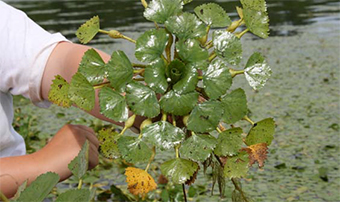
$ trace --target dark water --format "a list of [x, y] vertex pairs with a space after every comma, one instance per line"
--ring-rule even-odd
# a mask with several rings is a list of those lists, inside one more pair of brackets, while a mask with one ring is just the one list
[[[139, 0], [115, 0], [107, 1], [103, 0], [97, 1], [51, 0], [42, 0], [38, 1], [32, 0], [6, 0], [4, 1], [24, 11], [34, 20], [40, 25], [46, 29], [53, 32], [62, 32], [69, 40], [76, 40], [74, 34], [77, 28], [88, 19], [95, 15], [99, 15], [101, 19], [101, 27], [104, 29], [114, 28], [122, 31], [135, 32], [144, 31], [154, 25], [146, 20], [142, 17], [143, 8]], [[339, 14], [340, 8], [340, 4], [338, 0], [267, 0], [271, 28], [272, 27], [283, 25], [303, 25], [315, 23], [334, 21], [340, 25], [340, 18]], [[232, 19], [237, 17], [235, 11], [235, 7], [240, 5], [239, 1], [231, 0], [195, 0], [184, 8], [190, 11], [200, 4], [208, 2], [214, 2], [218, 3], [225, 8]], [[271, 36], [284, 35], [293, 35], [297, 33], [293, 30], [283, 31], [271, 30]], [[98, 40], [93, 43], [100, 43]]]

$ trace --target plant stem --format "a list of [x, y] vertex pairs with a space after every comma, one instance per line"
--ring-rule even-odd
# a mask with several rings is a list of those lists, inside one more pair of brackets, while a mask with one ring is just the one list
[[240, 192], [241, 196], [245, 202], [248, 202], [248, 200], [246, 196], [245, 196], [243, 191], [241, 187], [239, 187], [234, 178], [231, 178], [231, 180], [236, 190], [238, 190]]
[[211, 43], [207, 45], [206, 48], [208, 50], [213, 47], [213, 43]]
[[93, 86], [95, 90], [98, 89], [102, 88], [110, 84], [110, 82], [108, 81], [106, 82], [102, 82], [104, 83], [98, 84]]
[[[208, 42], [205, 44], [205, 47], [208, 49], [212, 47], [210, 47], [211, 46], [213, 45], [213, 41], [212, 40]], [[209, 47], [209, 48], [208, 48]]]
[[254, 122], [246, 115], [243, 119], [247, 121], [253, 125], [254, 127], [255, 123], [256, 122]]
[[243, 19], [239, 19], [239, 20], [232, 22], [232, 23], [227, 29], [227, 31], [232, 32], [233, 32], [243, 23]]
[[152, 154], [149, 160], [146, 168], [145, 169], [146, 173], [147, 172], [150, 166], [152, 161], [153, 161], [156, 154], [156, 152], [155, 145], [152, 149]]
[[214, 51], [210, 54], [209, 59], [210, 63], [215, 57], [216, 59], [216, 55], [217, 56], [215, 52]]
[[172, 123], [176, 128], [176, 123], [175, 116], [176, 115], [172, 114]]
[[187, 202], [187, 198], [185, 189], [185, 185], [183, 183], [182, 186], [184, 198], [184, 201]]
[[4, 202], [10, 202], [8, 198], [0, 191], [0, 199]]
[[101, 29], [100, 28], [98, 32], [104, 34], [109, 34], [109, 31], [103, 30]]
[[144, 69], [140, 69], [136, 70], [133, 70], [133, 73], [136, 74], [140, 74], [144, 72], [146, 70]]
[[141, 0], [141, 2], [145, 9], [146, 8], [147, 8], [148, 5], [146, 1], [145, 0]]
[[169, 34], [169, 38], [168, 43], [165, 50], [166, 50], [166, 56], [169, 64], [171, 61], [171, 49], [173, 42], [173, 36], [166, 28], [166, 32]]
[[250, 30], [248, 28], [239, 33], [235, 35], [236, 37], [240, 38], [246, 33]]
[[176, 158], [179, 158], [179, 150], [180, 144], [176, 146], [175, 149], [176, 154]]
[[166, 121], [167, 119], [167, 115], [168, 114], [164, 113], [162, 115], [162, 121]]
[[219, 128], [222, 132], [226, 130], [226, 128], [221, 124], [223, 123], [219, 123]]
[[133, 43], [136, 43], [136, 41], [124, 35], [123, 34], [122, 38], [129, 41]]
[[216, 131], [217, 129], [218, 133], [222, 133], [222, 132], [217, 126]]
[[78, 188], [76, 189], [81, 189], [82, 187], [83, 181], [84, 180], [80, 179], [78, 184]]
[[198, 76], [198, 79], [201, 80], [203, 79], [203, 76]]
[[132, 63], [132, 66], [135, 67], [142, 68], [146, 68], [146, 65], [142, 64], [140, 64]]
[[245, 71], [243, 70], [235, 70], [230, 68], [229, 71], [231, 75], [233, 78], [237, 75], [244, 74]]

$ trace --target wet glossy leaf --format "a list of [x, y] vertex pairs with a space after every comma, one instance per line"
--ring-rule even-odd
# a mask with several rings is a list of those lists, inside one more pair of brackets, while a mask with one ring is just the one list
[[135, 163], [146, 162], [151, 158], [152, 152], [150, 148], [143, 142], [141, 138], [139, 138], [128, 136], [122, 136], [118, 141], [118, 147], [120, 152], [122, 156], [127, 162], [135, 164]]
[[190, 93], [184, 94], [181, 95], [176, 93], [173, 91], [169, 91], [168, 93], [163, 96], [160, 100], [160, 104], [162, 109], [163, 110], [167, 113], [171, 113], [171, 114], [183, 116], [189, 114], [192, 109], [193, 109], [197, 102], [199, 95], [196, 91]]
[[138, 38], [136, 42], [136, 46], [135, 55], [138, 60], [144, 62], [153, 62], [161, 58], [161, 56], [163, 53], [168, 42], [168, 40], [169, 36], [164, 29], [154, 29], [147, 31]]
[[106, 158], [113, 159], [121, 157], [118, 149], [117, 141], [119, 138], [120, 137], [118, 133], [112, 128], [104, 128], [98, 132], [98, 136], [97, 136], [100, 143], [100, 145], [99, 152]]
[[181, 12], [183, 7], [182, 5], [182, 1], [180, 0], [152, 0], [147, 7], [144, 12], [144, 17], [149, 20], [152, 21], [163, 24], [170, 16], [172, 16], [176, 15]]
[[103, 82], [106, 72], [105, 67], [105, 63], [101, 57], [95, 49], [88, 49], [90, 50], [86, 51], [82, 58], [81, 63], [80, 61], [78, 72], [82, 73], [92, 85], [95, 85]]
[[50, 193], [54, 186], [58, 183], [59, 179], [59, 175], [55, 173], [49, 172], [46, 173], [39, 176], [22, 192], [20, 196], [17, 200], [17, 202], [25, 202], [29, 201], [32, 202], [42, 202], [45, 198]]
[[239, 88], [224, 96], [223, 96], [221, 100], [223, 108], [224, 114], [222, 119], [225, 123], [232, 124], [240, 120], [246, 115], [248, 111], [246, 95], [244, 91], [244, 90]]
[[185, 157], [194, 161], [201, 162], [205, 161], [209, 156], [215, 147], [217, 143], [217, 142], [216, 138], [210, 135], [206, 134], [196, 134], [198, 135], [193, 135], [184, 141], [182, 143], [180, 149], [180, 154], [184, 157]]
[[195, 173], [198, 168], [198, 164], [192, 161], [184, 159], [178, 158], [164, 162], [161, 166], [161, 170], [162, 174], [169, 178], [173, 183], [178, 184], [182, 184], [188, 180]]
[[233, 34], [227, 31], [218, 30], [213, 32], [213, 43], [215, 51], [219, 58], [220, 58], [224, 61], [232, 65], [236, 65], [240, 63], [242, 56], [242, 45], [240, 39], [238, 38]]
[[217, 126], [218, 125], [223, 113], [222, 107], [220, 102], [216, 101], [206, 101], [206, 102], [199, 104], [194, 108], [189, 117], [187, 126], [188, 130], [191, 130], [195, 132], [201, 132], [199, 133], [209, 132], [215, 130]]
[[82, 147], [78, 154], [68, 165], [69, 170], [72, 172], [72, 173], [78, 180], [82, 178], [86, 172], [88, 168], [88, 162], [90, 145], [87, 139], [86, 141]]
[[100, 90], [99, 96], [100, 106], [100, 113], [109, 118], [115, 121], [119, 122], [126, 121], [128, 118], [128, 110], [126, 102], [124, 97], [110, 88], [106, 87], [105, 87]]
[[95, 102], [95, 92], [93, 86], [89, 82], [81, 73], [77, 72], [72, 78], [69, 89], [69, 96], [70, 100], [74, 102], [77, 106], [85, 110], [89, 111], [93, 109]]
[[218, 143], [214, 151], [215, 154], [219, 156], [232, 156], [238, 154], [238, 153], [241, 148], [243, 144], [242, 135], [241, 137], [242, 132], [243, 132], [241, 128], [231, 128], [233, 129], [226, 130], [219, 134], [217, 141]]
[[232, 83], [232, 77], [229, 71], [229, 69], [221, 60], [217, 59], [216, 59], [209, 65], [207, 70], [203, 72], [203, 84], [206, 94], [212, 99], [216, 99], [220, 97], [221, 95], [225, 94], [227, 90], [231, 87]]
[[266, 83], [270, 76], [271, 76], [272, 72], [270, 68], [266, 62], [263, 56], [259, 53], [254, 53], [249, 59], [246, 65], [245, 72], [244, 71], [245, 76], [251, 87], [252, 87], [256, 90], [257, 90], [263, 87]]
[[248, 165], [249, 160], [248, 155], [246, 152], [240, 152], [237, 156], [229, 157], [227, 159], [226, 163], [224, 167], [224, 173], [225, 177], [230, 178], [241, 178], [246, 176], [248, 171], [249, 170]]
[[275, 132], [275, 123], [273, 119], [274, 118], [268, 118], [254, 124], [254, 125], [249, 132], [247, 136], [245, 141], [247, 145], [252, 145], [260, 143], [265, 143], [268, 145], [270, 145], [273, 139], [273, 136]]
[[259, 11], [247, 8], [244, 8], [243, 10], [244, 20], [248, 29], [254, 34], [262, 38], [267, 38], [269, 34], [269, 20], [267, 12]]
[[184, 40], [192, 38], [198, 38], [204, 36], [206, 33], [206, 28], [204, 24], [193, 14], [185, 12], [177, 16], [173, 16], [168, 19], [165, 23], [166, 28], [172, 33], [174, 34], [180, 39]]
[[48, 95], [48, 99], [53, 103], [63, 107], [70, 107], [72, 104], [72, 102], [68, 96], [70, 86], [64, 78], [59, 75], [58, 74], [52, 82], [51, 88]]
[[199, 42], [197, 40], [193, 39], [189, 39], [185, 41], [181, 40], [176, 43], [176, 47], [179, 57], [187, 64], [189, 64], [193, 66], [198, 69], [205, 69], [208, 65], [209, 54], [207, 49], [201, 47]]
[[159, 148], [163, 150], [172, 148], [183, 140], [185, 135], [183, 131], [179, 128], [172, 125], [168, 122], [164, 121], [159, 121], [147, 126], [142, 130], [143, 140], [144, 140], [151, 143]]
[[127, 85], [126, 94], [126, 99], [129, 106], [134, 113], [138, 115], [143, 116], [150, 118], [152, 118], [156, 116], [160, 113], [160, 108], [155, 92], [153, 91], [148, 87], [143, 85], [143, 84], [136, 82], [132, 82]]
[[218, 4], [212, 3], [207, 3], [209, 4], [204, 4], [195, 8], [194, 10], [197, 16], [206, 24], [212, 27], [226, 27], [230, 25], [231, 24], [231, 20], [224, 9], [220, 6]]
[[149, 87], [157, 93], [163, 93], [167, 90], [168, 86], [166, 75], [165, 73], [166, 65], [164, 61], [165, 60], [160, 59], [158, 60], [157, 60], [146, 67], [144, 76], [145, 80]]
[[90, 195], [90, 191], [87, 189], [70, 189], [72, 190], [68, 190], [65, 192], [60, 194], [57, 199], [56, 202], [63, 202], [67, 201], [78, 202], [88, 202], [91, 200]]
[[188, 93], [194, 91], [198, 82], [198, 74], [197, 70], [194, 66], [190, 65], [186, 65], [182, 74], [179, 81], [173, 86], [173, 90], [177, 93], [179, 94], [183, 94]]
[[126, 180], [128, 184], [128, 188], [129, 190], [133, 195], [140, 196], [144, 198], [147, 193], [157, 188], [157, 185], [151, 175], [149, 174], [145, 171], [141, 169], [132, 167], [127, 167], [126, 170], [125, 174], [126, 176]]
[[246, 151], [249, 155], [249, 166], [251, 166], [257, 161], [259, 165], [260, 168], [264, 166], [264, 162], [267, 158], [268, 148], [266, 143], [257, 143], [259, 144], [252, 145], [247, 148], [243, 148], [242, 150]]
[[99, 18], [98, 16], [94, 16], [94, 17], [87, 21], [87, 22], [80, 26], [76, 33], [77, 38], [78, 38], [81, 43], [86, 44], [91, 41], [98, 32], [100, 28]]
[[125, 89], [126, 84], [130, 82], [132, 80], [133, 74], [133, 68], [131, 62], [123, 51], [114, 51], [109, 62], [107, 63], [108, 79], [113, 87], [114, 87], [116, 91], [123, 92]]

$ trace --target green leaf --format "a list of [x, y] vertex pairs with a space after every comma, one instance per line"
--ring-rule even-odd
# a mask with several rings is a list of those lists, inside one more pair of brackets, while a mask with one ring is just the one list
[[231, 128], [233, 129], [226, 130], [219, 134], [217, 141], [218, 143], [214, 151], [215, 154], [219, 156], [232, 156], [238, 154], [238, 153], [241, 148], [243, 144], [242, 136], [241, 136], [243, 132], [241, 128]]
[[126, 102], [124, 97], [110, 88], [106, 87], [105, 87], [100, 90], [99, 96], [100, 106], [100, 113], [109, 118], [115, 121], [119, 122], [126, 121], [128, 118], [128, 110]]
[[194, 0], [182, 0], [183, 5], [187, 4], [192, 2]]
[[225, 177], [230, 178], [239, 178], [244, 177], [246, 176], [249, 169], [248, 167], [249, 159], [249, 154], [248, 156], [247, 152], [240, 152], [237, 156], [229, 157], [227, 159], [226, 163], [224, 167], [224, 173]]
[[225, 94], [227, 90], [231, 87], [232, 83], [232, 77], [229, 71], [229, 69], [221, 60], [217, 59], [216, 59], [209, 65], [207, 70], [203, 72], [203, 84], [206, 94], [212, 99], [216, 99], [220, 97], [221, 95]]
[[122, 155], [123, 159], [124, 159], [128, 162], [133, 164], [143, 162], [141, 163], [147, 162], [150, 158], [152, 154], [152, 150], [143, 142], [141, 138], [139, 138], [128, 136], [122, 136], [118, 141], [118, 146], [119, 150]]
[[238, 38], [233, 34], [227, 31], [218, 30], [213, 32], [213, 43], [216, 54], [224, 61], [232, 65], [236, 65], [240, 63], [242, 56], [242, 45], [240, 39]]
[[81, 43], [86, 44], [91, 41], [98, 32], [100, 28], [99, 18], [98, 16], [94, 16], [94, 17], [87, 21], [87, 22], [80, 26], [76, 33], [77, 38], [78, 38]]
[[156, 116], [160, 113], [160, 108], [155, 92], [153, 91], [148, 87], [140, 83], [136, 82], [132, 82], [127, 85], [126, 94], [126, 99], [129, 106], [134, 113], [141, 116], [145, 116], [149, 118], [152, 118]]
[[176, 48], [179, 56], [184, 62], [188, 64], [188, 63], [194, 66], [198, 69], [205, 69], [208, 65], [209, 54], [207, 49], [201, 47], [199, 42], [197, 40], [193, 39], [189, 39], [185, 41], [181, 40], [176, 43]]
[[266, 4], [265, 0], [241, 0], [241, 5], [242, 3], [243, 8], [247, 8], [255, 10], [264, 12], [267, 11]]
[[193, 109], [197, 102], [199, 95], [196, 91], [194, 92], [189, 93], [180, 95], [173, 91], [169, 91], [168, 93], [163, 96], [160, 100], [160, 104], [162, 109], [163, 110], [167, 113], [171, 113], [171, 114], [183, 116], [189, 114], [192, 109]]
[[164, 175], [175, 184], [182, 184], [186, 182], [197, 170], [198, 168], [198, 164], [192, 161], [184, 159], [178, 158], [164, 162], [161, 166], [161, 171], [163, 175]]
[[95, 100], [95, 92], [93, 87], [91, 84], [81, 73], [77, 72], [72, 78], [69, 90], [69, 96], [70, 100], [74, 102], [77, 106], [85, 110], [89, 111], [93, 109], [94, 108]]
[[206, 28], [204, 24], [193, 14], [185, 12], [177, 16], [173, 16], [168, 19], [165, 23], [166, 28], [172, 33], [174, 34], [180, 39], [184, 40], [192, 38], [198, 38], [204, 36], [206, 33]]
[[145, 81], [147, 83], [149, 87], [157, 93], [163, 93], [167, 90], [168, 86], [166, 75], [165, 73], [166, 65], [164, 61], [165, 60], [160, 59], [153, 62], [146, 67], [144, 75]]
[[82, 147], [82, 148], [78, 154], [68, 165], [69, 170], [70, 170], [75, 177], [79, 180], [84, 176], [88, 168], [89, 149], [90, 149], [89, 143], [87, 139], [86, 141]]
[[176, 15], [181, 12], [183, 7], [182, 5], [182, 1], [180, 0], [152, 0], [147, 7], [144, 12], [144, 17], [148, 20], [163, 24], [170, 16], [172, 16]]
[[194, 134], [183, 142], [181, 145], [180, 149], [180, 153], [181, 155], [194, 161], [201, 162], [205, 161], [209, 156], [215, 147], [217, 143], [217, 142], [216, 138], [208, 134]]
[[194, 66], [190, 65], [186, 65], [180, 79], [173, 87], [173, 89], [176, 93], [181, 94], [182, 94], [194, 91], [198, 82], [198, 74], [197, 70]]
[[267, 12], [258, 11], [253, 9], [245, 8], [243, 10], [244, 20], [247, 27], [252, 33], [262, 38], [267, 38], [269, 34], [269, 18]]
[[250, 85], [253, 89], [257, 90], [263, 87], [266, 83], [270, 76], [271, 76], [272, 72], [270, 68], [266, 62], [263, 56], [259, 53], [254, 53], [249, 59], [246, 65], [245, 71], [244, 73], [246, 78]]
[[59, 75], [58, 74], [52, 82], [51, 88], [48, 95], [48, 99], [53, 103], [63, 107], [70, 107], [72, 104], [72, 102], [68, 96], [69, 90], [70, 85], [68, 84], [66, 80]]
[[15, 195], [11, 199], [15, 201], [15, 200], [19, 198], [22, 192], [26, 189], [28, 180], [25, 180], [18, 188]]
[[232, 124], [240, 120], [246, 115], [248, 111], [246, 95], [243, 89], [239, 88], [224, 96], [223, 96], [221, 100], [224, 113], [222, 119], [225, 123]]
[[87, 189], [70, 189], [72, 190], [68, 190], [65, 192], [60, 194], [57, 199], [56, 202], [63, 202], [67, 201], [78, 202], [88, 202], [91, 200], [90, 195], [90, 191]]
[[100, 147], [99, 150], [102, 155], [106, 158], [113, 159], [119, 158], [120, 156], [120, 154], [118, 150], [117, 141], [119, 138], [120, 137], [118, 133], [112, 128], [104, 128], [98, 132], [98, 136], [97, 136], [100, 143]]
[[142, 130], [143, 140], [147, 141], [158, 147], [163, 150], [172, 148], [183, 140], [185, 135], [183, 131], [180, 128], [176, 127], [165, 121], [159, 121], [147, 126]]
[[45, 173], [39, 176], [22, 192], [20, 196], [17, 200], [17, 202], [28, 202], [26, 201], [33, 202], [42, 202], [45, 198], [50, 193], [54, 186], [58, 183], [59, 179], [60, 179], [58, 174], [50, 172]]
[[275, 123], [273, 119], [274, 118], [268, 118], [254, 124], [254, 125], [249, 132], [247, 136], [245, 141], [247, 145], [252, 145], [260, 143], [265, 143], [269, 146], [271, 143], [272, 142], [275, 131]]
[[78, 72], [82, 73], [92, 85], [95, 85], [103, 82], [104, 80], [105, 74], [106, 72], [105, 67], [105, 63], [101, 57], [96, 50], [92, 49], [88, 49], [90, 50], [86, 51], [82, 58], [81, 63], [80, 61]]
[[124, 92], [126, 84], [132, 81], [133, 73], [133, 67], [130, 61], [126, 55], [123, 51], [114, 51], [109, 62], [107, 64], [108, 75], [108, 79], [113, 87], [118, 91], [120, 92]]
[[164, 29], [154, 29], [147, 31], [138, 38], [136, 42], [136, 46], [135, 55], [138, 60], [144, 62], [148, 62], [150, 63], [155, 61], [161, 58], [161, 56], [163, 53], [168, 42], [169, 35], [168, 35]]
[[207, 3], [209, 4], [204, 4], [195, 8], [194, 10], [197, 16], [206, 24], [212, 27], [226, 27], [230, 25], [231, 24], [231, 20], [224, 9], [220, 6], [218, 4], [212, 3]]
[[202, 133], [211, 131], [215, 130], [220, 121], [221, 118], [223, 113], [222, 107], [220, 102], [216, 101], [206, 101], [206, 102], [199, 104], [194, 108], [189, 117], [188, 122], [187, 129], [196, 132], [200, 132]]

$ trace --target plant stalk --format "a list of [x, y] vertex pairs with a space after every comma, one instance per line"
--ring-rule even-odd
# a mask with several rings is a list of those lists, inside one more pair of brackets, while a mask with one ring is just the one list
[[81, 179], [80, 178], [77, 189], [81, 189], [82, 188], [83, 180]]
[[185, 202], [187, 202], [187, 198], [185, 188], [185, 184], [182, 184], [183, 193], [184, 199]]
[[8, 198], [0, 191], [0, 199], [4, 202], [10, 202]]
[[232, 22], [232, 23], [226, 30], [230, 32], [234, 32], [241, 24], [242, 26], [243, 21], [244, 23], [243, 19], [239, 19], [239, 20]]
[[254, 122], [246, 115], [243, 119], [247, 121], [252, 124], [253, 127], [255, 124], [255, 122]]
[[237, 75], [244, 74], [245, 71], [243, 70], [235, 70], [230, 68], [229, 71], [231, 75], [233, 78]]
[[219, 128], [218, 126], [216, 129], [218, 132], [218, 133], [222, 133], [222, 132]]
[[235, 35], [236, 37], [240, 38], [246, 33], [250, 30], [248, 28], [239, 33]]
[[146, 1], [145, 0], [141, 0], [141, 2], [145, 9], [146, 8], [147, 8], [148, 5]]
[[132, 63], [132, 66], [135, 67], [142, 68], [146, 68], [147, 66], [143, 64], [140, 64]]
[[237, 183], [236, 183], [234, 178], [231, 178], [231, 180], [236, 190], [238, 190], [240, 192], [241, 196], [245, 202], [248, 202], [248, 200], [246, 196], [245, 196], [243, 191], [241, 187], [239, 187]]
[[99, 31], [98, 32], [103, 34], [107, 34], [108, 36], [109, 33], [110, 32], [105, 30], [99, 29]]
[[166, 32], [169, 34], [169, 38], [168, 43], [165, 50], [166, 50], [166, 55], [168, 63], [172, 62], [171, 61], [171, 50], [173, 42], [173, 36], [166, 28]]
[[209, 59], [210, 62], [217, 57], [217, 55], [214, 51], [210, 54]]
[[96, 89], [100, 89], [104, 87], [109, 85], [111, 83], [108, 81], [106, 82], [104, 82], [100, 84], [94, 85], [93, 87], [96, 91]]
[[149, 160], [146, 168], [145, 169], [146, 173], [147, 172], [150, 166], [152, 161], [154, 160], [156, 153], [155, 145], [152, 149], [152, 154]]
[[146, 70], [144, 69], [140, 69], [136, 70], [133, 70], [133, 73], [136, 74], [140, 74], [144, 72]]
[[122, 38], [129, 41], [133, 43], [136, 43], [136, 41], [124, 35], [123, 34]]

